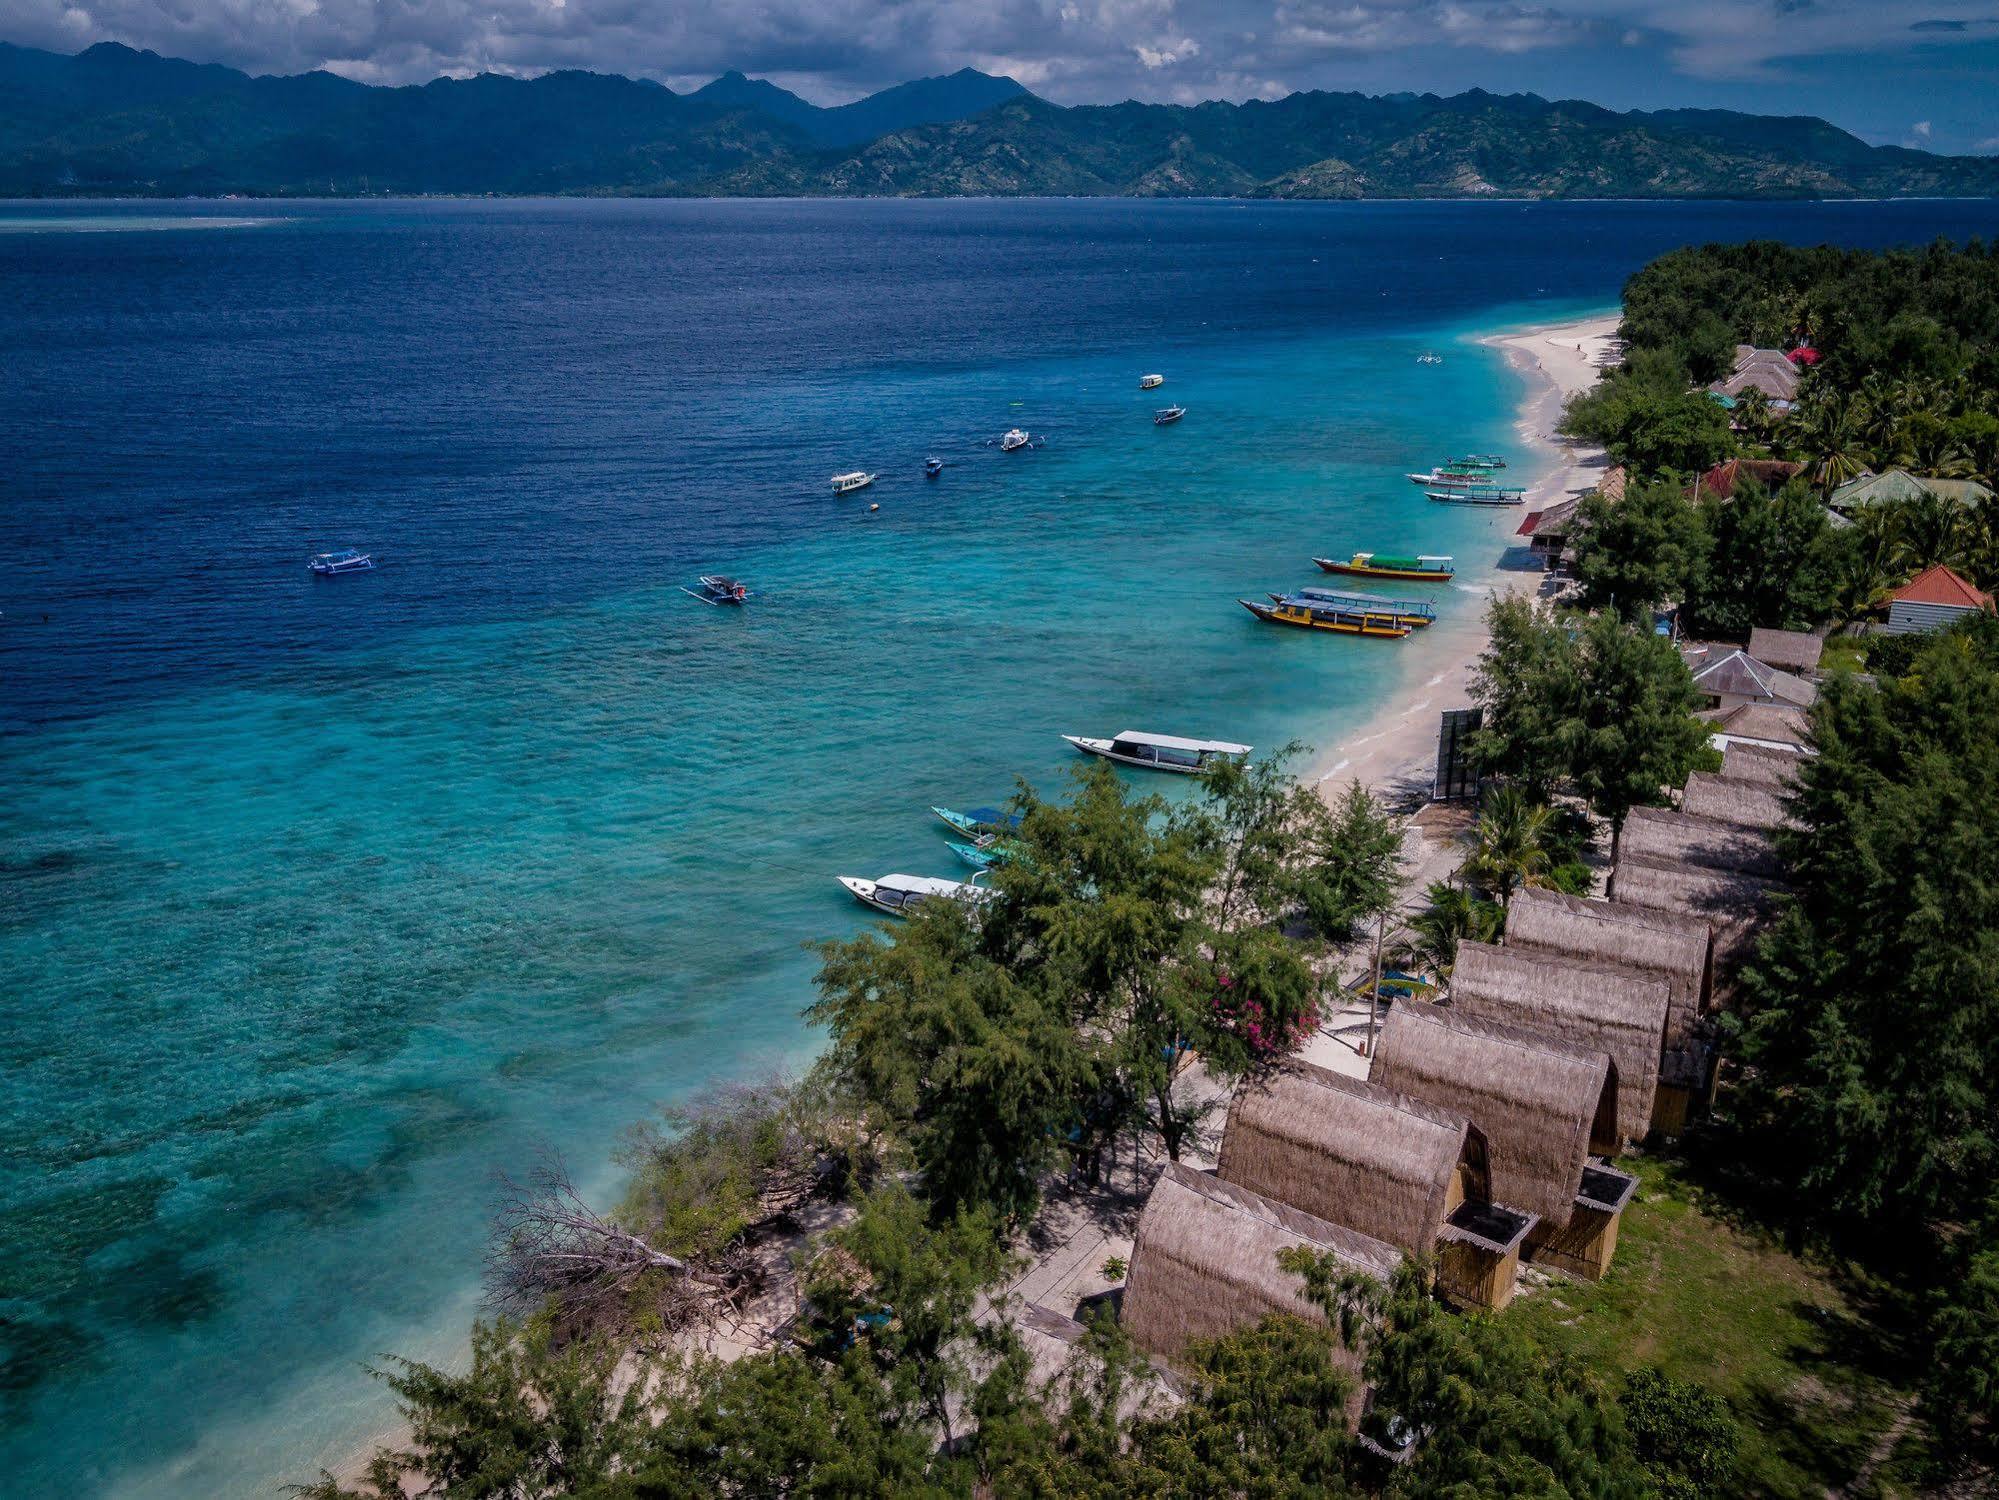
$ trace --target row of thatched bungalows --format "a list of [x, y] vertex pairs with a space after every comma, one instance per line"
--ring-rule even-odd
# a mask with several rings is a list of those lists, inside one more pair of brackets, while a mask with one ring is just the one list
[[1399, 1002], [1385, 1020], [1366, 1081], [1293, 1060], [1237, 1091], [1212, 1177], [1174, 1164], [1161, 1176], [1137, 1228], [1122, 1310], [1136, 1344], [1169, 1363], [1193, 1340], [1249, 1325], [1271, 1311], [1320, 1316], [1276, 1257], [1288, 1245], [1329, 1253], [1348, 1268], [1386, 1279], [1407, 1255], [1430, 1260], [1439, 1292], [1458, 1305], [1501, 1308], [1512, 1298], [1521, 1257], [1594, 1280], [1607, 1272], [1636, 1179], [1610, 1163], [1630, 1143], [1677, 1134], [1706, 1105], [1713, 1083], [1712, 1011], [1728, 1002], [1740, 963], [1783, 874], [1772, 833], [1790, 821], [1782, 789], [1799, 762], [1792, 750], [1729, 744], [1722, 773], [1690, 777], [1679, 810], [1635, 810], [1626, 821], [1606, 902], [1529, 889], [1513, 896], [1503, 945], [1461, 943], [1447, 1005]]

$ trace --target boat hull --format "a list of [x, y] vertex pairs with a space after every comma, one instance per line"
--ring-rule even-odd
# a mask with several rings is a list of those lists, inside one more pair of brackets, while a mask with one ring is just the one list
[[1064, 735], [1063, 738], [1080, 752], [1098, 756], [1115, 763], [1151, 771], [1188, 775], [1199, 775], [1205, 767], [1197, 765], [1191, 766], [1168, 763], [1124, 754], [1116, 751], [1111, 741]]
[[1524, 505], [1524, 492], [1502, 492], [1491, 494], [1482, 494], [1474, 490], [1427, 490], [1426, 495], [1429, 500], [1439, 503], [1496, 507]]

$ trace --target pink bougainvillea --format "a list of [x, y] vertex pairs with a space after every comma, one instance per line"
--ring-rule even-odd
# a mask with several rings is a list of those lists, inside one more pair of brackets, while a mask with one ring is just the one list
[[1291, 1054], [1318, 1025], [1316, 1006], [1309, 1003], [1287, 1014], [1274, 1014], [1263, 1002], [1225, 972], [1218, 975], [1218, 991], [1209, 1003], [1216, 1027], [1238, 1039], [1255, 1062], [1266, 1062]]

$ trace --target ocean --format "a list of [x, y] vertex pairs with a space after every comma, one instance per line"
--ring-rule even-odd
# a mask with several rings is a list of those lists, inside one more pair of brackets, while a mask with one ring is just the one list
[[[362, 1364], [389, 1352], [453, 1359], [477, 1305], [478, 1250], [495, 1173], [556, 1150], [598, 1194], [616, 1192], [615, 1148], [630, 1122], [706, 1084], [809, 1062], [812, 944], [865, 924], [835, 874], [957, 874], [928, 806], [1002, 800], [1020, 778], [1057, 792], [1072, 756], [1058, 735], [1141, 729], [1321, 747], [1380, 707], [1397, 682], [1396, 645], [1262, 627], [1233, 601], [1314, 579], [1310, 556], [1367, 547], [1492, 556], [1520, 518], [1428, 504], [1401, 474], [1457, 450], [1514, 448], [1519, 379], [1474, 334], [1610, 306], [1630, 271], [1675, 244], [1761, 235], [1872, 246], [1999, 231], [1994, 203], [1646, 205], [567, 201], [0, 205], [0, 1385], [0, 1468], [25, 1495], [263, 1496], [346, 1457], [393, 1412]], [[756, 593], [743, 611], [708, 608], [680, 591], [706, 571], [740, 574]], [[382, 559], [371, 575], [311, 579], [306, 556], [353, 545]], [[872, 490], [834, 499], [829, 474], [878, 470]], [[1017, 425], [1046, 444], [1003, 455], [988, 440]], [[1480, 609], [1470, 590], [1448, 590], [1440, 612]], [[1149, 419], [1169, 398], [1189, 410], [1172, 428]]]

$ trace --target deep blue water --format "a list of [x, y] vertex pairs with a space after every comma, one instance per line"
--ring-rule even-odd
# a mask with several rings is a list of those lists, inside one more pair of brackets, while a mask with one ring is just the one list
[[[1516, 519], [1427, 505], [1399, 472], [1454, 448], [1512, 446], [1516, 381], [1468, 333], [1612, 302], [1625, 275], [1674, 244], [1759, 235], [1875, 245], [1999, 231], [1995, 204], [1711, 205], [571, 202], [0, 207], [0, 1327], [0, 1467], [28, 1494], [252, 1495], [341, 1457], [389, 1411], [356, 1362], [386, 1349], [452, 1356], [470, 1312], [489, 1174], [550, 1143], [599, 1184], [622, 1125], [705, 1081], [808, 1058], [809, 941], [857, 928], [833, 873], [955, 873], [926, 805], [1003, 797], [1016, 773], [1050, 787], [1066, 764], [1057, 733], [1139, 727], [1319, 744], [1378, 705], [1397, 677], [1393, 644], [1303, 638], [1258, 626], [1231, 598], [1306, 580], [1312, 552], [1375, 545], [1490, 554]], [[677, 586], [711, 568], [743, 573], [759, 595], [742, 614], [703, 608]], [[313, 582], [304, 555], [351, 543], [385, 557], [372, 576]], [[831, 499], [825, 477], [858, 466], [884, 474], [863, 498]], [[1002, 457], [983, 440], [1014, 424], [1047, 436], [1045, 449]], [[1169, 396], [1190, 416], [1161, 431], [1147, 413]], [[76, 233], [78, 217], [143, 224], [123, 233]]]

